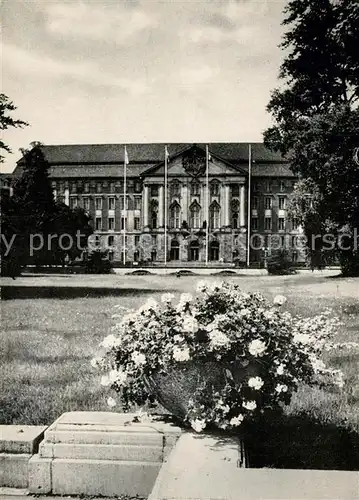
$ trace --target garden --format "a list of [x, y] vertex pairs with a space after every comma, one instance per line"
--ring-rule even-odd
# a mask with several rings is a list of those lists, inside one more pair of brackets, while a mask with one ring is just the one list
[[[164, 336], [172, 327], [179, 310], [186, 315], [199, 296], [210, 293], [199, 277], [147, 276], [101, 276], [23, 277], [12, 283], [4, 281], [2, 309], [0, 420], [2, 424], [50, 424], [65, 411], [84, 410], [121, 411], [127, 407], [143, 407], [147, 411], [164, 411], [147, 396], [149, 386], [175, 416], [197, 431], [236, 433], [247, 436], [250, 466], [306, 468], [359, 469], [359, 389], [358, 368], [359, 352], [357, 348], [359, 321], [358, 283], [356, 279], [336, 278], [333, 272], [303, 273], [291, 276], [223, 277], [223, 287], [227, 297], [222, 305], [223, 311], [210, 318], [214, 305], [197, 304], [197, 320], [206, 325], [211, 345], [202, 350], [194, 347], [198, 343], [184, 344], [180, 334], [171, 345], [171, 356], [163, 354], [169, 339]], [[187, 407], [182, 400], [173, 407], [173, 391], [163, 391], [167, 384], [153, 376], [162, 361], [167, 368], [170, 357], [172, 366], [190, 362], [189, 357], [212, 363], [208, 365], [217, 390], [209, 394], [202, 390]], [[121, 372], [120, 365], [130, 367], [128, 360], [143, 374], [144, 365], [136, 335], [131, 322], [136, 314], [146, 315], [152, 307], [167, 310], [167, 327], [156, 329], [156, 339], [144, 338], [151, 363], [147, 365], [145, 377], [138, 377], [148, 386], [123, 384], [129, 374]], [[230, 311], [237, 325], [239, 311], [244, 310], [243, 320], [257, 317], [244, 340], [252, 357], [244, 356], [238, 343], [232, 349], [222, 332], [226, 329], [233, 341], [235, 328], [227, 321], [225, 311]], [[106, 379], [114, 367], [101, 365], [100, 354], [112, 347], [123, 321], [127, 322], [128, 349], [122, 358], [117, 353], [116, 379]], [[244, 367], [250, 375], [248, 387], [243, 388], [240, 398], [230, 389], [232, 380], [242, 384]], [[269, 352], [262, 351], [270, 328], [276, 340]], [[224, 381], [215, 371], [216, 360], [227, 362]], [[190, 335], [198, 330], [197, 325], [187, 319], [180, 327]], [[320, 377], [331, 378], [331, 384], [310, 384], [315, 370]], [[319, 356], [319, 348], [325, 352], [315, 363], [306, 364], [300, 356]], [[295, 324], [302, 342], [299, 347], [290, 342]], [[314, 334], [319, 342], [309, 343], [306, 333]], [[263, 370], [262, 361], [268, 367], [269, 357], [272, 363], [270, 370]], [[19, 293], [10, 298], [9, 288]], [[239, 302], [227, 303], [233, 300], [235, 290]], [[288, 317], [301, 317], [300, 324]], [[257, 314], [266, 316], [272, 327]], [[192, 373], [188, 380], [199, 379]], [[233, 362], [242, 365], [233, 370]], [[261, 363], [248, 363], [252, 358]], [[110, 388], [117, 385], [119, 393]], [[161, 395], [157, 390], [162, 385]]]

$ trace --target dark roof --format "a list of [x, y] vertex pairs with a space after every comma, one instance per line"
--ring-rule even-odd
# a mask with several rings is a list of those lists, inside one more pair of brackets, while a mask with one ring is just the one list
[[[124, 144], [101, 144], [93, 145], [47, 145], [42, 146], [47, 161], [51, 164], [67, 164], [72, 163], [91, 164], [102, 163], [106, 164], [123, 162], [124, 154]], [[194, 145], [190, 143], [144, 143], [140, 144], [126, 144], [129, 160], [138, 163], [156, 164], [162, 161], [164, 156], [164, 148], [166, 144], [170, 155], [175, 155], [181, 151]], [[248, 143], [226, 143], [208, 143], [210, 152], [218, 155], [229, 161], [237, 162], [244, 161], [248, 161]], [[279, 153], [275, 153], [265, 148], [263, 143], [252, 143], [252, 153], [253, 159], [259, 162], [263, 161], [268, 162], [281, 162], [286, 160]], [[197, 142], [197, 146], [205, 148], [206, 144]]]

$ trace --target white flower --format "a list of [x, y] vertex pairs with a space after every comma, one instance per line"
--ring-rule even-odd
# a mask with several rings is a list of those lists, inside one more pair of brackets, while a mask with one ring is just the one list
[[284, 371], [284, 366], [285, 365], [281, 364], [277, 367], [276, 372], [276, 374], [279, 375], [283, 375]]
[[248, 308], [244, 308], [240, 310], [239, 314], [240, 316], [245, 317], [250, 316], [251, 313], [249, 309]]
[[135, 365], [137, 367], [146, 363], [146, 358], [144, 354], [137, 352], [139, 351], [135, 351], [131, 354], [131, 358]]
[[257, 405], [255, 401], [253, 400], [249, 401], [244, 401], [242, 404], [242, 406], [248, 410], [252, 411], [256, 409], [257, 407]]
[[115, 402], [114, 398], [110, 397], [107, 399], [107, 403], [109, 407], [113, 407], [116, 406], [116, 400]]
[[277, 393], [287, 392], [288, 390], [288, 389], [287, 385], [283, 384], [277, 384], [275, 389]]
[[307, 345], [313, 341], [313, 337], [311, 335], [303, 333], [302, 334], [296, 333], [293, 337], [293, 339], [294, 343], [299, 344]]
[[180, 303], [188, 303], [192, 301], [193, 297], [191, 293], [182, 293], [180, 296]]
[[198, 322], [193, 316], [187, 315], [182, 319], [182, 322], [181, 327], [184, 332], [192, 333], [196, 331], [198, 328]]
[[109, 386], [111, 382], [110, 381], [108, 375], [103, 375], [100, 382], [102, 386]]
[[235, 426], [239, 426], [242, 422], [244, 418], [245, 417], [241, 414], [240, 414], [236, 417], [231, 418], [230, 422], [230, 425]]
[[257, 390], [258, 390], [264, 385], [264, 381], [260, 377], [256, 376], [258, 377], [251, 377], [248, 381], [248, 386]]
[[206, 291], [206, 290], [208, 286], [208, 282], [204, 280], [201, 280], [197, 282], [196, 291], [198, 293]]
[[161, 297], [161, 302], [164, 303], [169, 303], [174, 299], [175, 295], [171, 293], [164, 293]]
[[222, 347], [229, 346], [230, 344], [230, 340], [226, 334], [217, 329], [213, 330], [209, 332], [210, 341], [213, 347]]
[[176, 334], [173, 338], [174, 342], [181, 343], [184, 341], [184, 337], [182, 335]]
[[249, 343], [249, 347], [248, 347], [250, 354], [256, 357], [259, 356], [265, 352], [266, 348], [266, 346], [264, 342], [259, 339], [255, 339]]
[[91, 366], [95, 368], [97, 367], [101, 364], [102, 358], [100, 357], [94, 357], [96, 358], [92, 358], [90, 362]]
[[139, 309], [138, 311], [141, 313], [141, 312], [145, 312], [145, 313], [152, 309], [155, 310], [157, 309], [158, 305], [157, 301], [155, 299], [151, 298], [149, 298]]
[[287, 300], [285, 296], [281, 295], [278, 295], [274, 297], [273, 303], [280, 306], [284, 304]]
[[104, 338], [100, 345], [101, 346], [108, 350], [112, 348], [118, 347], [121, 341], [120, 338], [112, 334], [110, 334]]
[[321, 360], [313, 356], [311, 359], [311, 363], [314, 371], [316, 373], [323, 371], [326, 369], [325, 363]]
[[188, 361], [190, 358], [190, 353], [188, 348], [183, 348], [183, 349], [176, 347], [174, 347], [173, 352], [173, 356], [175, 360], [179, 362]]
[[109, 373], [108, 378], [109, 376], [110, 383], [116, 383], [120, 385], [122, 385], [126, 382], [127, 378], [127, 373], [122, 370], [111, 370]]
[[192, 421], [191, 422], [191, 426], [195, 431], [199, 433], [200, 432], [206, 427], [206, 423], [205, 420], [196, 419]]

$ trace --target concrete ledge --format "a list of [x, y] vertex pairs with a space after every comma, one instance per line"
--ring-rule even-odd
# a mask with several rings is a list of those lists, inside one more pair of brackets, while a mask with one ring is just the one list
[[28, 484], [28, 463], [31, 456], [30, 454], [16, 454], [0, 453], [0, 486], [3, 486], [15, 488], [26, 488]]
[[241, 468], [236, 460], [238, 456], [238, 444], [230, 440], [225, 441], [204, 435], [186, 434], [180, 437], [161, 470], [151, 494], [148, 500], [182, 500], [187, 499], [204, 500], [357, 500], [359, 491], [359, 472], [302, 470], [266, 469], [251, 469]]
[[0, 452], [11, 453], [25, 453], [32, 454], [37, 452], [38, 446], [43, 437], [46, 426], [0, 425]]

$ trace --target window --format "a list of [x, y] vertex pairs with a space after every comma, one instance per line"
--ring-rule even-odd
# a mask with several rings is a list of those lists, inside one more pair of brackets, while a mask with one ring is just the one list
[[110, 183], [109, 181], [109, 191], [110, 193], [114, 193], [115, 191], [115, 183], [111, 181]]
[[108, 230], [112, 231], [113, 230], [115, 229], [115, 221], [114, 217], [109, 217], [108, 220]]
[[271, 190], [271, 182], [270, 180], [266, 180], [265, 183], [265, 188], [266, 192], [270, 192]]
[[283, 196], [279, 196], [279, 209], [283, 210], [284, 209], [286, 208], [286, 198]]
[[140, 218], [138, 217], [134, 217], [134, 230], [138, 231], [139, 230], [141, 229], [141, 225]]
[[179, 260], [180, 256], [180, 246], [178, 241], [177, 240], [173, 240], [171, 241], [170, 252], [170, 260], [175, 260], [173, 261]]
[[70, 208], [73, 209], [77, 207], [78, 206], [78, 202], [77, 198], [71, 197], [69, 201]]
[[127, 218], [123, 217], [121, 217], [121, 230], [123, 230], [127, 229]]
[[134, 200], [134, 209], [137, 210], [141, 210], [142, 199], [139, 197], [135, 197]]
[[96, 217], [95, 220], [95, 229], [97, 230], [101, 230], [102, 228], [102, 218], [100, 217]]
[[72, 194], [76, 193], [77, 189], [76, 191], [76, 183], [74, 182], [71, 183], [70, 191]]
[[200, 184], [197, 182], [192, 182], [191, 185], [191, 195], [194, 196], [199, 196], [200, 194]]
[[286, 185], [285, 181], [280, 181], [279, 184], [280, 191], [283, 192], [285, 191]]
[[134, 187], [134, 191], [137, 193], [140, 193], [142, 190], [141, 182], [139, 181], [135, 181]]
[[291, 183], [292, 190], [293, 189], [295, 189], [297, 182], [296, 180], [292, 180]]
[[133, 256], [133, 258], [134, 262], [138, 262], [139, 260], [139, 251], [137, 250], [135, 250]]
[[[123, 195], [120, 199], [120, 202], [121, 210], [124, 210], [125, 209], [124, 206], [124, 197]], [[126, 210], [128, 210], [128, 196], [126, 195]]]
[[113, 251], [110, 251], [108, 254], [108, 258], [111, 263], [114, 259], [114, 255]]
[[97, 193], [101, 193], [102, 191], [102, 183], [100, 182], [96, 182], [96, 191]]
[[95, 206], [96, 210], [102, 210], [102, 198], [99, 197], [95, 199]]
[[157, 197], [158, 195], [158, 185], [153, 185], [151, 186], [150, 187], [150, 193], [152, 197]]
[[292, 229], [294, 230], [298, 230], [299, 224], [299, 222], [297, 218], [293, 218], [292, 221]]
[[210, 243], [209, 250], [209, 260], [212, 261], [218, 261], [219, 259], [219, 242], [215, 241], [214, 241]]
[[110, 246], [110, 247], [114, 245], [114, 237], [115, 236], [112, 235], [108, 236], [108, 246]]
[[157, 235], [152, 235], [152, 247], [156, 247], [157, 245]]
[[177, 181], [175, 181], [171, 183], [170, 188], [170, 193], [172, 197], [179, 197], [180, 195], [180, 183]]
[[254, 192], [258, 192], [259, 190], [259, 185], [258, 181], [252, 181], [252, 189]]
[[172, 206], [170, 210], [170, 227], [173, 229], [179, 229], [180, 227], [180, 207], [177, 203], [176, 205]]
[[84, 191], [85, 193], [89, 193], [90, 191], [90, 186], [89, 182], [85, 182], [84, 187]]
[[100, 236], [96, 235], [95, 234], [94, 240], [94, 244], [96, 247], [100, 246], [101, 239]]
[[156, 229], [157, 227], [157, 212], [152, 212], [151, 215], [151, 219], [152, 223], [151, 225], [153, 229]]
[[239, 216], [238, 212], [233, 212], [232, 217], [232, 228], [235, 229], [239, 229]]
[[83, 200], [83, 206], [84, 210], [88, 211], [90, 207], [90, 201], [88, 197], [84, 197]]
[[265, 209], [268, 210], [272, 208], [272, 198], [270, 196], [266, 196], [265, 199]]
[[193, 204], [190, 210], [190, 226], [193, 228], [199, 228], [200, 226], [200, 206], [197, 204]]
[[113, 197], [109, 197], [108, 200], [108, 206], [109, 210], [114, 210], [115, 208], [115, 198]]
[[212, 196], [218, 196], [219, 194], [219, 183], [217, 182], [213, 182], [210, 186], [210, 192]]
[[217, 205], [212, 205], [210, 208], [210, 227], [214, 229], [216, 229], [220, 227], [220, 207], [216, 204]]
[[134, 242], [136, 248], [140, 243], [140, 235], [135, 235], [134, 238]]
[[[52, 181], [51, 184], [52, 189], [55, 190], [56, 190], [57, 184], [56, 186], [56, 181]], [[8, 183], [6, 180], [4, 183], [4, 187], [8, 187]]]
[[259, 207], [259, 198], [256, 196], [254, 196], [252, 200], [252, 208], [254, 209], [258, 209]]
[[151, 253], [151, 259], [152, 261], [156, 261], [157, 256], [157, 252], [156, 250], [152, 250]]
[[271, 230], [272, 225], [272, 221], [271, 217], [265, 217], [264, 222], [264, 229], [267, 230]]
[[278, 230], [282, 231], [285, 230], [285, 219], [280, 217], [279, 219], [278, 217]]
[[259, 218], [255, 217], [251, 219], [253, 220], [252, 221], [251, 226], [252, 230], [257, 231], [258, 229], [258, 219]]
[[238, 184], [233, 184], [232, 187], [232, 197], [239, 197], [240, 192], [240, 188]]

